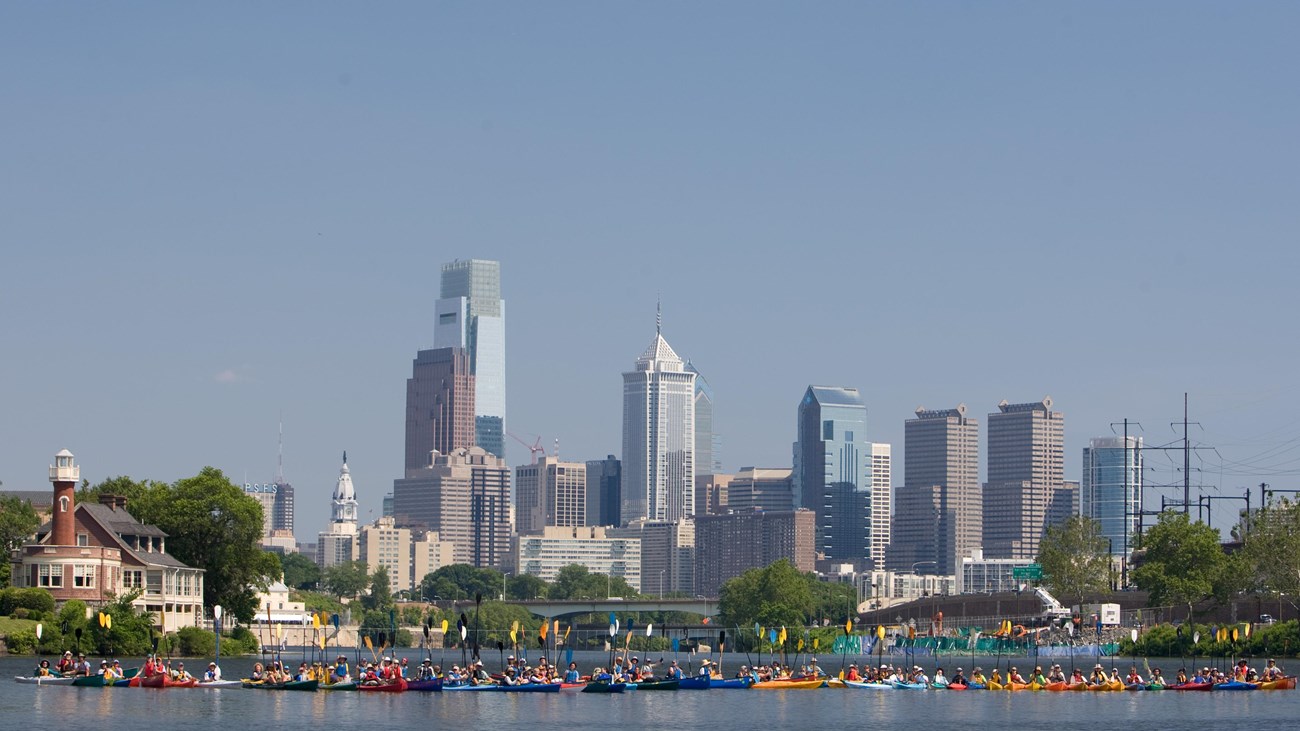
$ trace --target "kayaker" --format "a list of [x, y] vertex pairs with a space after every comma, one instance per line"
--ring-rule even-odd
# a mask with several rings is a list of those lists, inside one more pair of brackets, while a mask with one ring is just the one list
[[933, 680], [933, 684], [937, 686], [944, 686], [949, 685], [950, 682], [946, 676], [942, 667], [937, 667]]
[[[679, 680], [683, 679], [684, 674], [677, 661], [672, 660], [666, 672], [666, 678], [670, 680]], [[576, 675], [576, 666], [571, 662], [570, 672]], [[567, 673], [565, 682], [577, 682], [568, 680], [568, 675]]]
[[697, 677], [703, 678], [707, 678], [711, 677], [711, 662], [707, 657], [701, 661], [700, 669], [697, 672]]
[[[972, 672], [970, 682], [982, 686], [987, 686], [988, 682], [982, 671], [982, 668], [976, 667]], [[958, 668], [958, 673], [960, 673], [962, 669]]]
[[1087, 682], [1083, 676], [1081, 670], [1076, 667], [1073, 671], [1069, 681], [1069, 685], [1076, 685]]
[[62, 675], [66, 675], [72, 673], [75, 669], [75, 662], [71, 651], [65, 651], [55, 667], [55, 671]]
[[995, 668], [992, 672], [989, 681], [992, 684], [1002, 685], [1002, 680], [999, 668]]
[[962, 668], [958, 667], [955, 671], [955, 674], [949, 682], [950, 685], [964, 685], [968, 684], [963, 674]]
[[416, 679], [423, 680], [433, 679], [435, 677], [432, 659], [427, 657], [417, 669], [416, 674]]
[[1249, 668], [1248, 667], [1248, 662], [1243, 659], [1237, 663], [1234, 669], [1234, 679], [1240, 681], [1245, 681], [1247, 677]]
[[850, 664], [846, 676], [846, 680], [853, 681], [859, 681], [861, 680], [856, 663]]
[[1285, 675], [1282, 669], [1276, 665], [1276, 661], [1273, 659], [1268, 659], [1264, 673], [1264, 681], [1275, 681], [1283, 679]]
[[470, 674], [475, 684], [480, 685], [492, 683], [491, 676], [487, 673], [481, 660], [474, 662], [470, 670]]
[[185, 670], [184, 663], [179, 661], [178, 663], [172, 679], [178, 682], [187, 682], [193, 680], [193, 676]]
[[1110, 685], [1122, 684], [1118, 669], [1113, 667], [1110, 675], [1108, 681]]
[[1052, 683], [1056, 683], [1058, 682], [1063, 683], [1066, 681], [1066, 677], [1061, 666], [1058, 664], [1054, 664], [1051, 668], [1048, 674], [1048, 682]]
[[1108, 681], [1102, 665], [1096, 663], [1087, 681], [1089, 685], [1103, 685]]
[[1048, 681], [1042, 670], [1041, 666], [1036, 666], [1031, 676], [1030, 681], [1032, 683], [1041, 686], [1047, 685]]
[[340, 654], [331, 670], [332, 679], [332, 683], [341, 683], [350, 681], [349, 667], [345, 657]]
[[265, 680], [266, 674], [261, 662], [256, 662], [253, 667], [250, 678], [253, 682], [261, 682]]
[[123, 677], [123, 673], [119, 661], [115, 660], [106, 668], [104, 675], [104, 681], [107, 684]]
[[1179, 668], [1176, 674], [1175, 684], [1180, 685], [1186, 684], [1188, 681], [1188, 677], [1185, 668]]
[[911, 682], [928, 686], [930, 682], [928, 677], [920, 666], [914, 666], [911, 678]]
[[819, 666], [816, 657], [811, 657], [809, 665], [808, 664], [806, 675], [812, 678], [816, 678], [824, 676], [825, 674]]
[[53, 675], [51, 668], [48, 660], [41, 660], [33, 674], [36, 677], [49, 677]]
[[1167, 685], [1166, 679], [1162, 675], [1160, 668], [1156, 668], [1151, 671], [1152, 675], [1149, 684], [1153, 686], [1164, 687]]
[[1012, 666], [1008, 675], [1008, 683], [1027, 684], [1023, 677], [1018, 671], [1019, 668]]
[[107, 660], [102, 660], [100, 664], [99, 668], [96, 675], [101, 677], [105, 675], [108, 671], [109, 665]]
[[[570, 662], [563, 678], [563, 683], [578, 683], [581, 679], [579, 670], [576, 662]], [[680, 677], [680, 669], [675, 667], [677, 664], [675, 660], [672, 666], [677, 669], [679, 679]]]
[[209, 662], [207, 670], [204, 674], [203, 682], [216, 682], [221, 680], [221, 672], [219, 667], [215, 661], [213, 662]]
[[79, 653], [77, 662], [74, 668], [74, 675], [81, 677], [88, 677], [91, 673], [91, 666], [85, 655]]
[[1139, 685], [1144, 684], [1143, 678], [1137, 671], [1136, 666], [1132, 666], [1128, 674], [1125, 679], [1125, 685]]
[[1203, 684], [1209, 682], [1211, 680], [1208, 676], [1207, 669], [1197, 669], [1191, 681], [1192, 682], [1198, 684]]

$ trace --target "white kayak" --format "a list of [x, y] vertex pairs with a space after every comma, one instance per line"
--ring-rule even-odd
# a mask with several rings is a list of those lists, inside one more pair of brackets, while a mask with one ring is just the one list
[[198, 688], [218, 689], [229, 688], [242, 688], [242, 682], [239, 680], [219, 680], [209, 682], [199, 681], [195, 687]]
[[41, 685], [64, 685], [68, 686], [72, 685], [76, 678], [70, 677], [48, 676], [44, 677], [16, 676], [15, 681], [19, 683]]
[[895, 686], [888, 683], [883, 683], [856, 681], [847, 681], [846, 679], [845, 684], [850, 687], [862, 689], [877, 690], [892, 690]]

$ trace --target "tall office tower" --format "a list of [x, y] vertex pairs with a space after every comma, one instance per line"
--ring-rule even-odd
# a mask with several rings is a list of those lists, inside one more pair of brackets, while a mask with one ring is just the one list
[[590, 460], [586, 462], [586, 477], [587, 525], [604, 526], [616, 526], [620, 524], [621, 504], [621, 462], [613, 455], [609, 455], [603, 460]]
[[316, 546], [315, 561], [320, 568], [327, 568], [357, 559], [359, 548], [357, 540], [358, 533], [359, 507], [347, 462], [346, 452], [343, 453], [343, 462], [332, 498], [331, 520], [326, 530], [319, 533]]
[[515, 487], [516, 531], [521, 534], [535, 533], [547, 526], [576, 527], [586, 525], [586, 467], [584, 463], [564, 462], [552, 456], [542, 456], [536, 463], [516, 467]]
[[1139, 514], [1142, 506], [1142, 441], [1140, 437], [1130, 436], [1126, 445], [1123, 437], [1095, 438], [1083, 450], [1082, 477], [1079, 488], [1079, 514], [1099, 522], [1102, 535], [1109, 540], [1112, 555], [1128, 555], [1133, 551]]
[[1039, 545], [1051, 518], [1061, 512], [1057, 506], [1065, 499], [1063, 467], [1063, 414], [1052, 410], [1053, 400], [1048, 396], [1040, 402], [1017, 404], [1001, 401], [998, 412], [989, 414], [987, 449], [987, 478], [983, 498], [983, 554], [989, 558], [1032, 558], [1037, 555]]
[[433, 453], [428, 467], [407, 471], [405, 478], [394, 481], [393, 510], [399, 526], [437, 531], [441, 540], [453, 543], [455, 563], [466, 563], [479, 567], [500, 567], [506, 559], [513, 530], [510, 496], [510, 470], [503, 459], [488, 453], [479, 446], [466, 449], [458, 449], [449, 454]]
[[905, 422], [904, 447], [904, 485], [896, 492], [892, 540], [886, 555], [886, 566], [888, 570], [954, 575], [961, 565], [960, 560], [968, 549], [980, 547], [981, 537], [981, 505], [978, 477], [978, 421], [967, 417], [965, 403], [945, 410], [916, 409], [916, 418]]
[[637, 361], [635, 371], [623, 373], [623, 445], [622, 449], [621, 522], [626, 523], [640, 519], [675, 522], [694, 514], [695, 374], [685, 370], [683, 362], [668, 344], [657, 327], [655, 339]]
[[871, 543], [870, 554], [875, 568], [884, 568], [887, 549], [890, 542], [893, 511], [892, 486], [892, 466], [891, 445], [886, 443], [869, 443], [865, 446], [870, 457], [869, 479], [871, 494]]
[[413, 362], [411, 378], [407, 380], [405, 470], [427, 467], [431, 451], [447, 454], [457, 449], [475, 446], [476, 430], [475, 414], [475, 379], [471, 372], [469, 352], [461, 348], [446, 347], [419, 351]]
[[720, 448], [720, 438], [714, 428], [714, 394], [710, 385], [689, 359], [684, 367], [687, 371], [696, 374], [695, 385], [695, 470], [697, 474], [717, 474], [722, 472]]
[[815, 511], [817, 518], [817, 549], [829, 559], [861, 563], [870, 558], [871, 492], [869, 480], [869, 455], [866, 451], [866, 406], [856, 388], [809, 386], [798, 408], [797, 425], [798, 438], [794, 446], [794, 506]]
[[[698, 516], [696, 522], [695, 593], [711, 597], [717, 597], [722, 584], [752, 568], [765, 567], [780, 559], [789, 560], [801, 573], [815, 570], [816, 558], [815, 540], [816, 520], [813, 511], [801, 510], [774, 512], [755, 510], [716, 516]], [[643, 583], [653, 580], [643, 574]]]
[[788, 512], [794, 509], [793, 489], [793, 470], [789, 468], [766, 468], [744, 467], [736, 474], [728, 485], [727, 498], [727, 510], [734, 512], [742, 512], [755, 509], [777, 512], [784, 511]]
[[469, 351], [470, 369], [474, 376], [475, 444], [492, 454], [504, 457], [506, 408], [505, 359], [505, 302], [501, 297], [500, 264], [496, 261], [472, 259], [454, 261], [441, 266], [441, 297], [435, 305], [436, 323], [434, 333], [434, 348], [455, 347]]
[[606, 534], [611, 537], [634, 538], [640, 540], [640, 577], [642, 589], [645, 593], [676, 593], [691, 596], [696, 594], [695, 574], [696, 560], [695, 523], [691, 518], [673, 522], [640, 519], [629, 523], [624, 527], [607, 529]]
[[729, 474], [697, 474], [695, 485], [695, 515], [725, 514], [728, 509], [728, 488], [735, 475]]

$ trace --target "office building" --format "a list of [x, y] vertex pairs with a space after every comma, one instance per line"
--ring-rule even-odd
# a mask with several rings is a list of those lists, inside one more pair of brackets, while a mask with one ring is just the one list
[[459, 348], [468, 351], [474, 380], [475, 444], [493, 455], [504, 457], [504, 444], [506, 424], [505, 303], [501, 296], [500, 262], [495, 261], [471, 259], [453, 261], [442, 266], [440, 298], [435, 305], [436, 323], [434, 333], [434, 348]]
[[436, 531], [442, 540], [450, 541], [454, 548], [455, 563], [465, 563], [480, 567], [500, 568], [505, 560], [513, 527], [510, 494], [510, 470], [504, 460], [478, 447], [456, 450], [449, 454], [433, 453], [428, 467], [407, 471], [407, 477], [394, 481], [393, 510], [399, 526]]
[[861, 564], [869, 560], [871, 548], [871, 489], [869, 481], [870, 456], [866, 449], [866, 406], [856, 388], [808, 386], [798, 408], [797, 423], [798, 438], [794, 446], [794, 505], [816, 512], [817, 525], [817, 549], [826, 559]]
[[789, 560], [801, 573], [814, 571], [816, 563], [816, 518], [812, 511], [801, 509], [793, 511], [770, 512], [758, 510], [715, 516], [696, 516], [695, 593], [715, 598], [725, 582], [742, 574], [749, 569], [765, 567], [781, 559]]
[[[624, 579], [637, 592], [653, 590], [644, 588], [641, 570], [641, 547], [639, 538], [613, 536], [606, 527], [570, 527], [546, 526], [537, 533], [528, 535], [516, 535], [512, 541], [511, 564], [506, 571], [519, 575], [529, 574], [550, 582], [555, 581], [561, 569], [572, 564], [584, 566], [592, 573]], [[594, 601], [606, 597], [591, 597]]]
[[669, 345], [658, 328], [654, 340], [636, 362], [635, 370], [623, 374], [624, 387], [621, 510], [621, 522], [626, 523], [641, 519], [676, 522], [688, 517], [694, 513], [695, 450], [695, 374], [686, 370], [682, 361]]
[[460, 348], [449, 347], [419, 351], [412, 364], [412, 376], [407, 381], [405, 470], [427, 467], [430, 453], [436, 451], [447, 454], [457, 449], [475, 446], [476, 432], [475, 409], [475, 378], [471, 372], [469, 351]]
[[601, 526], [618, 526], [621, 522], [621, 462], [613, 455], [609, 455], [603, 460], [590, 460], [586, 462], [586, 478], [587, 524]]
[[1123, 437], [1095, 438], [1083, 450], [1082, 478], [1079, 485], [1079, 513], [1100, 523], [1100, 534], [1107, 539], [1112, 555], [1130, 555], [1133, 549], [1142, 502], [1142, 441], [1140, 437], [1131, 436], [1126, 443]]
[[1018, 591], [1023, 582], [1014, 576], [1015, 569], [1023, 569], [1035, 561], [1030, 558], [1006, 559], [986, 558], [981, 549], [972, 549], [962, 559], [960, 569], [957, 575], [957, 594], [986, 594]]
[[907, 571], [953, 576], [959, 566], [960, 558], [967, 550], [980, 547], [982, 518], [978, 474], [978, 420], [966, 416], [966, 404], [959, 404], [956, 408], [943, 410], [916, 409], [916, 418], [905, 421], [904, 448], [904, 484], [895, 494], [893, 532], [886, 556], [886, 569], [897, 572]]
[[380, 517], [373, 524], [360, 527], [358, 541], [358, 559], [366, 564], [368, 571], [373, 574], [380, 567], [386, 568], [392, 592], [409, 591], [412, 587], [411, 579], [412, 536], [411, 529], [397, 526], [392, 517]]
[[1053, 519], [1068, 514], [1062, 506], [1070, 497], [1064, 492], [1063, 455], [1064, 415], [1052, 409], [1052, 398], [1046, 397], [1041, 402], [1012, 404], [1004, 400], [999, 405], [999, 411], [988, 415], [987, 470], [988, 480], [984, 487], [983, 502], [982, 548], [985, 556], [992, 558], [1032, 558], [1037, 555], [1039, 545], [1047, 527]]
[[614, 537], [636, 538], [640, 541], [641, 561], [640, 571], [645, 593], [666, 594], [676, 594], [692, 596], [696, 593], [695, 575], [696, 537], [694, 522], [690, 518], [675, 522], [640, 520], [634, 521], [623, 527], [608, 530], [607, 535]]
[[709, 515], [726, 514], [728, 507], [728, 489], [734, 474], [697, 474], [695, 485], [695, 515]]
[[891, 445], [884, 443], [867, 443], [866, 448], [870, 458], [870, 469], [868, 477], [871, 495], [871, 521], [870, 554], [874, 567], [884, 568], [887, 550], [891, 537], [893, 511], [892, 464]]
[[744, 512], [757, 509], [773, 512], [786, 512], [794, 510], [793, 470], [789, 468], [766, 468], [744, 467], [731, 480], [727, 489], [727, 509], [734, 512]]
[[515, 488], [516, 532], [523, 534], [536, 532], [547, 526], [577, 527], [586, 525], [586, 467], [585, 463], [563, 462], [552, 456], [541, 456], [536, 463], [516, 467]]
[[684, 368], [695, 375], [695, 448], [694, 461], [696, 474], [721, 473], [721, 440], [714, 428], [714, 395], [711, 386], [689, 359]]
[[344, 451], [343, 461], [332, 497], [331, 520], [326, 530], [319, 533], [314, 555], [316, 564], [322, 569], [357, 560], [360, 548], [357, 539], [358, 535], [359, 507], [347, 462], [347, 455]]
[[[412, 556], [411, 562], [412, 566], [411, 580], [413, 589], [418, 589], [425, 576], [441, 568], [455, 563], [454, 547], [450, 541], [442, 540], [436, 531], [413, 531]], [[426, 602], [432, 598], [425, 598]]]

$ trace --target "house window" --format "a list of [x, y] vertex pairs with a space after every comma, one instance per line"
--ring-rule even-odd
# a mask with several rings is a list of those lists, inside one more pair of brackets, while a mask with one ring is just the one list
[[143, 585], [143, 572], [136, 570], [128, 570], [123, 572], [123, 581], [124, 587], [129, 589], [134, 588], [141, 588]]
[[73, 584], [74, 588], [94, 588], [95, 584], [95, 569], [94, 565], [74, 565], [73, 570]]
[[67, 496], [63, 496], [59, 498], [60, 512], [67, 512], [69, 507], [70, 500]]
[[52, 588], [62, 588], [63, 584], [63, 569], [62, 565], [56, 564], [40, 564], [39, 568], [38, 583], [39, 587]]
[[89, 538], [88, 534], [80, 533], [77, 536], [77, 546], [81, 547], [85, 547], [89, 546]]

